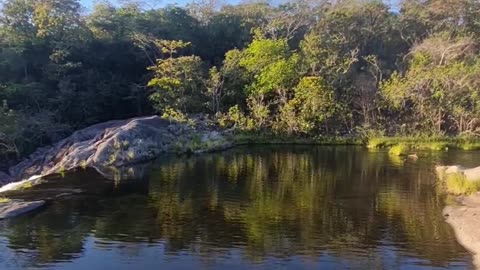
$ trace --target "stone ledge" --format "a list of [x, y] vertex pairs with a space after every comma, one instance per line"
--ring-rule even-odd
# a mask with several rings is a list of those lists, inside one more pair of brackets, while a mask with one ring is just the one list
[[41, 207], [45, 205], [45, 201], [32, 201], [28, 202], [26, 201], [13, 200], [4, 203], [0, 203], [0, 219], [4, 219], [13, 217], [30, 212]]

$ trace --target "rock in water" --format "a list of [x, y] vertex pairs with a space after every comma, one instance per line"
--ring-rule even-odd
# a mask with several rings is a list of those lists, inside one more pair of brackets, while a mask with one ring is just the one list
[[452, 166], [437, 166], [436, 169], [437, 174], [441, 177], [452, 174], [459, 174], [464, 176], [466, 180], [471, 181], [480, 181], [480, 167], [471, 168], [467, 168], [459, 165], [454, 165]]
[[477, 168], [468, 169], [464, 170], [463, 173], [465, 176], [467, 180], [472, 181], [480, 181], [480, 167], [475, 167]]
[[[0, 173], [0, 185], [10, 182], [26, 179], [34, 175], [44, 176], [74, 169], [90, 167], [102, 173], [105, 167], [121, 167], [139, 163], [159, 157], [162, 153], [203, 150], [209, 149], [201, 149], [203, 145], [217, 149], [221, 149], [232, 144], [220, 133], [215, 131], [209, 126], [201, 122], [191, 125], [183, 123], [172, 122], [162, 119], [157, 116], [152, 116], [121, 120], [111, 121], [99, 124], [77, 131], [67, 138], [49, 147], [39, 149], [28, 158], [10, 169], [8, 175]], [[195, 144], [196, 149], [188, 149], [189, 142], [201, 140], [203, 144], [204, 137], [211, 141], [201, 145]]]
[[8, 202], [2, 203], [0, 203], [0, 219], [10, 218], [13, 217], [30, 212], [44, 205], [46, 201], [37, 201], [27, 202], [21, 201], [13, 200]]
[[480, 194], [475, 194], [465, 197], [459, 197], [458, 200], [461, 205], [459, 206], [447, 206], [443, 212], [447, 222], [451, 225], [454, 230], [458, 242], [474, 255], [474, 263], [476, 267], [480, 268], [480, 230], [478, 229], [480, 224]]

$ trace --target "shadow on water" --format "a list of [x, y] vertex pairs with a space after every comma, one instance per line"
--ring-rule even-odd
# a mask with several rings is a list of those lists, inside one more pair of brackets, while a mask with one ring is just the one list
[[92, 171], [82, 171], [50, 179], [40, 188], [47, 189], [58, 186], [83, 189], [83, 193], [55, 201], [44, 210], [30, 215], [0, 222], [0, 269], [13, 269], [33, 266], [51, 268], [84, 269], [88, 267], [122, 269], [128, 269], [127, 265], [132, 263], [141, 269], [151, 269], [163, 266], [168, 268], [195, 269], [201, 266], [216, 268], [231, 266], [242, 269], [257, 266], [269, 268], [283, 267], [295, 269], [340, 268], [373, 269], [418, 268], [471, 268], [470, 256], [456, 242], [452, 231], [444, 221], [441, 213], [445, 199], [437, 193], [432, 168], [433, 163], [471, 162], [474, 153], [427, 154], [416, 162], [392, 158], [383, 152], [374, 152], [352, 147], [265, 146], [240, 148], [221, 153], [187, 158], [181, 157], [160, 160], [150, 167], [138, 169], [137, 180], [125, 181], [114, 177], [115, 181], [107, 180]]

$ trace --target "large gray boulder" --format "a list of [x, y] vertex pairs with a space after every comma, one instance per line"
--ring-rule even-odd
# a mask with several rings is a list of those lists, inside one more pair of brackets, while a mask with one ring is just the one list
[[210, 126], [201, 121], [191, 124], [172, 122], [162, 119], [157, 116], [151, 116], [122, 120], [111, 121], [99, 124], [77, 131], [67, 138], [52, 146], [39, 149], [28, 158], [17, 165], [9, 169], [8, 173], [0, 173], [0, 185], [14, 181], [19, 181], [37, 175], [44, 176], [74, 169], [91, 167], [102, 173], [109, 168], [117, 168], [140, 163], [157, 158], [163, 153], [174, 152], [201, 152], [207, 150], [215, 150], [228, 148], [231, 144], [221, 133], [216, 131]]

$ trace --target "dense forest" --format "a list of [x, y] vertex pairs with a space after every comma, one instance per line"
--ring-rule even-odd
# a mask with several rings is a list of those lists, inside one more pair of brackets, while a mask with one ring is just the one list
[[100, 1], [87, 13], [78, 0], [3, 0], [0, 14], [0, 153], [12, 156], [27, 154], [37, 147], [57, 141], [77, 129], [108, 120], [155, 114], [184, 122], [191, 114], [203, 113], [221, 125], [247, 132], [265, 132], [282, 135], [307, 136], [365, 136], [371, 134], [404, 136], [411, 135], [444, 136], [475, 135], [480, 126], [480, 0], [404, 0], [395, 10], [380, 0], [303, 0], [274, 5], [264, 1], [251, 1], [236, 5], [223, 5], [217, 1], [195, 2], [185, 7], [173, 6], [155, 8], [127, 1], [121, 7]]

